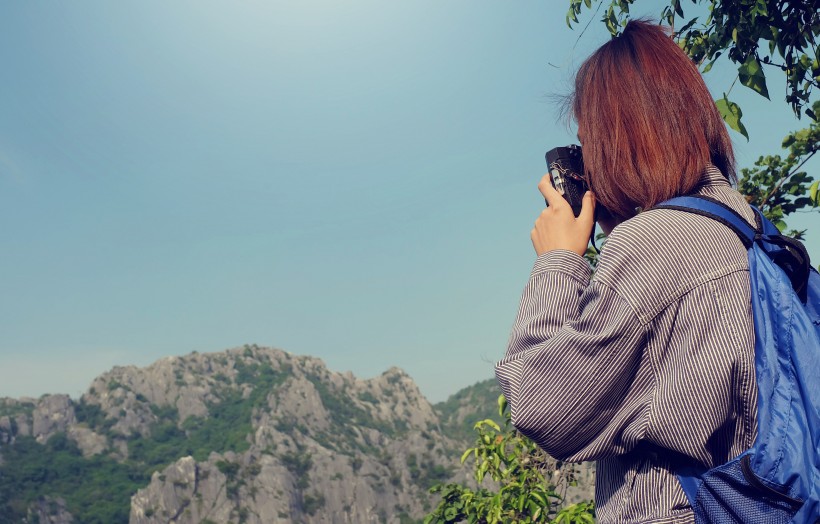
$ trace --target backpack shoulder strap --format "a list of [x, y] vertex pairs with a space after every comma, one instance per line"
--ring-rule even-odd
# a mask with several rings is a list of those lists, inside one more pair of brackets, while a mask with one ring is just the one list
[[721, 202], [704, 196], [680, 196], [663, 202], [651, 209], [673, 209], [693, 213], [711, 218], [725, 225], [735, 232], [747, 249], [751, 249], [755, 242], [760, 240], [761, 249], [787, 274], [795, 291], [802, 302], [806, 303], [808, 280], [811, 268], [810, 260], [806, 249], [800, 242], [781, 234], [775, 226], [763, 216], [757, 208], [752, 207], [755, 213], [757, 227], [753, 227], [739, 214]]
[[736, 212], [721, 202], [704, 196], [682, 196], [667, 200], [651, 209], [673, 209], [693, 213], [711, 218], [723, 224], [731, 229], [736, 233], [747, 249], [752, 246], [759, 232]]

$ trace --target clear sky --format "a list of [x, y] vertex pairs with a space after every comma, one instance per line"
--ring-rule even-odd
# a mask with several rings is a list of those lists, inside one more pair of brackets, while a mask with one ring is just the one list
[[[554, 95], [567, 94], [575, 67], [609, 36], [596, 18], [579, 40], [580, 27], [571, 32], [563, 20], [568, 2], [460, 0], [304, 0], [275, 2], [150, 1], [4, 2], [0, 7], [0, 220], [0, 396], [39, 395], [50, 391], [79, 395], [95, 376], [118, 364], [146, 365], [162, 356], [218, 351], [250, 342], [321, 357], [331, 369], [371, 377], [394, 365], [406, 370], [431, 400], [438, 401], [462, 387], [492, 376], [492, 361], [502, 357], [521, 293], [535, 257], [528, 234], [544, 203], [535, 186], [545, 170], [544, 151], [574, 141], [575, 130], [559, 120]], [[740, 166], [750, 165], [759, 153], [776, 153], [784, 133], [802, 126], [780, 102], [784, 80], [772, 74], [768, 88], [777, 101], [770, 103], [739, 85], [731, 93], [741, 103], [752, 141], [734, 134]], [[803, 216], [791, 225], [812, 228], [808, 245], [816, 265], [820, 255], [817, 214]], [[716, 95], [729, 88], [734, 76], [715, 71], [706, 77]]]

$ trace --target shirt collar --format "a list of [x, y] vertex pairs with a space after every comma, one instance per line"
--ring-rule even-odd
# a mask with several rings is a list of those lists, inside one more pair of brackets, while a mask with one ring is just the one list
[[716, 166], [709, 163], [701, 177], [699, 185], [701, 186], [723, 186], [730, 187], [729, 181]]

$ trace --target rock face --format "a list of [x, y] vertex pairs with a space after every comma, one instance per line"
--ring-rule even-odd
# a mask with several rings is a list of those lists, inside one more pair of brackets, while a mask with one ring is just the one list
[[[150, 434], [153, 420], [150, 405], [176, 408], [183, 428], [189, 419], [205, 425], [219, 403], [230, 402], [251, 407], [251, 423], [241, 445], [230, 451], [210, 454], [205, 461], [187, 455], [153, 476], [149, 485], [132, 497], [130, 521], [134, 524], [169, 522], [241, 521], [251, 523], [288, 522], [376, 522], [398, 520], [398, 514], [421, 516], [430, 502], [425, 488], [436, 481], [446, 479], [455, 471], [449, 451], [458, 445], [440, 433], [437, 415], [410, 378], [396, 367], [373, 379], [360, 381], [351, 375], [330, 372], [319, 359], [293, 356], [281, 351], [248, 347], [217, 355], [197, 355], [161, 361], [143, 371], [132, 368], [118, 368], [94, 382], [93, 389], [105, 391], [98, 400], [106, 413], [124, 409], [125, 414], [111, 429], [125, 436]], [[428, 465], [409, 473], [407, 465], [409, 455], [417, 456], [411, 462], [424, 462]]]
[[[406, 374], [395, 367], [368, 381], [329, 370], [320, 359], [292, 355], [280, 350], [247, 346], [220, 353], [198, 354], [163, 359], [145, 368], [117, 367], [95, 379], [88, 390], [77, 402], [64, 395], [48, 395], [38, 399], [0, 399], [0, 452], [22, 438], [68, 450], [63, 441], [49, 441], [55, 435], [64, 435], [78, 456], [127, 465], [133, 478], [154, 471], [131, 496], [130, 523], [301, 522], [398, 522], [405, 518], [423, 516], [434, 500], [426, 491], [434, 483], [465, 477], [457, 462], [462, 443], [443, 434], [437, 413]], [[28, 514], [45, 520], [45, 507], [65, 521], [73, 502], [55, 504], [56, 498], [30, 506]]]
[[75, 522], [72, 516], [65, 508], [65, 500], [58, 498], [42, 497], [29, 507], [26, 522], [42, 524], [71, 524]]
[[66, 431], [77, 422], [72, 401], [68, 395], [45, 395], [38, 399], [0, 399], [0, 445], [13, 443], [16, 436], [32, 436], [40, 443], [44, 443], [52, 436]]
[[[252, 345], [217, 353], [165, 358], [145, 368], [117, 367], [95, 379], [87, 392], [77, 402], [64, 395], [48, 395], [38, 399], [0, 399], [0, 468], [4, 450], [19, 443], [36, 441], [51, 452], [105, 463], [112, 480], [102, 483], [135, 488], [122, 494], [122, 507], [101, 509], [95, 514], [118, 515], [104, 522], [157, 523], [335, 523], [406, 522], [421, 519], [436, 501], [426, 490], [436, 482], [463, 482], [471, 474], [457, 460], [469, 442], [452, 427], [483, 417], [483, 404], [471, 414], [468, 407], [498, 395], [493, 391], [463, 395], [451, 407], [432, 406], [402, 369], [393, 368], [368, 381], [328, 370], [321, 360]], [[83, 504], [65, 494], [44, 492], [18, 521], [71, 522], [71, 511], [84, 511]], [[94, 521], [87, 511], [81, 521]]]
[[48, 438], [57, 433], [66, 431], [69, 426], [76, 424], [76, 418], [73, 406], [69, 395], [45, 395], [38, 402], [32, 414], [32, 434], [38, 442], [42, 443], [48, 440]]
[[0, 446], [12, 444], [17, 436], [30, 436], [32, 416], [37, 404], [37, 400], [28, 398], [19, 400], [6, 398], [0, 400]]

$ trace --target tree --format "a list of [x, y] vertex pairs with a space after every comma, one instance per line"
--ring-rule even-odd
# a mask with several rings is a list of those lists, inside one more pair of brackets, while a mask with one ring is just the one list
[[[820, 124], [815, 119], [807, 128], [788, 134], [784, 139], [781, 146], [787, 150], [785, 158], [778, 155], [761, 156], [755, 163], [753, 168], [742, 168], [737, 189], [746, 196], [749, 202], [757, 207], [782, 231], [786, 231], [787, 227], [784, 219], [793, 213], [816, 211], [820, 205], [819, 181], [813, 181], [813, 177], [801, 169], [820, 149]], [[791, 230], [786, 234], [802, 240], [806, 230], [801, 231]], [[820, 114], [820, 100], [813, 104], [813, 113]]]

